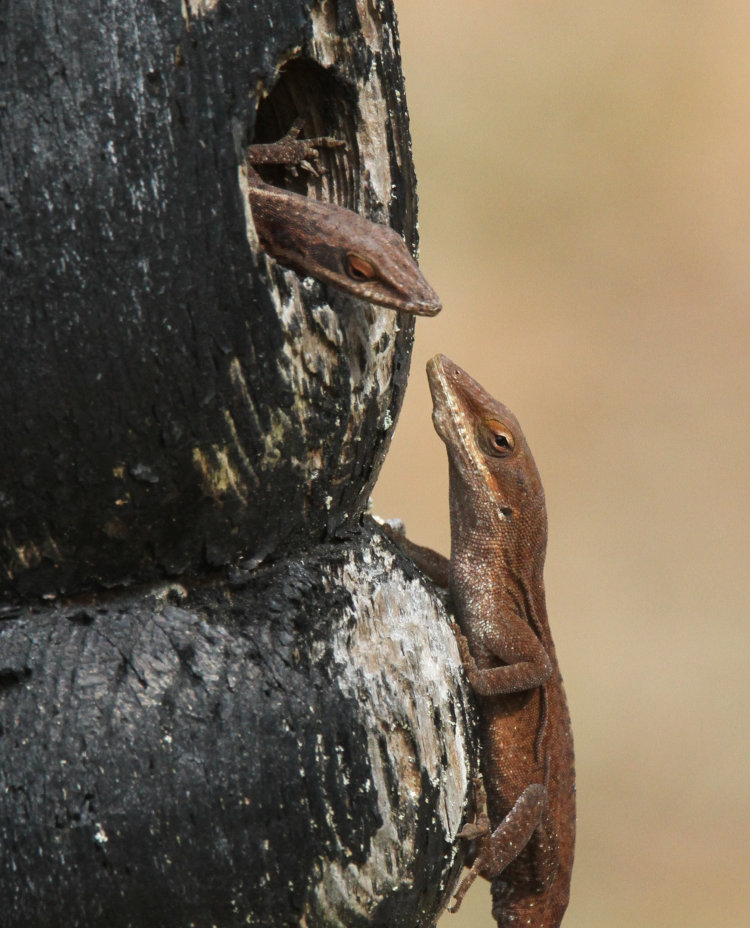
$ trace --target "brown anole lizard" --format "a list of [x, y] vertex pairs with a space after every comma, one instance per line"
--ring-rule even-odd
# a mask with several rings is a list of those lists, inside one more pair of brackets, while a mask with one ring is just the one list
[[475, 785], [477, 821], [464, 827], [459, 836], [476, 840], [474, 861], [454, 900], [454, 912], [478, 874], [492, 881], [493, 913], [499, 927], [558, 928], [567, 908], [575, 839], [575, 793], [573, 744], [569, 714], [547, 616], [543, 578], [547, 538], [545, 495], [536, 466], [516, 417], [452, 361], [439, 354], [429, 361], [427, 371], [433, 402], [433, 424], [448, 451], [451, 536], [450, 562], [428, 549], [399, 540], [407, 552], [441, 585], [448, 583], [460, 630], [456, 633], [464, 667], [479, 704], [481, 777]]
[[389, 308], [419, 315], [433, 316], [442, 309], [439, 298], [422, 274], [400, 235], [390, 227], [368, 221], [353, 211], [329, 202], [316, 200], [266, 183], [253, 167], [263, 164], [300, 166], [315, 173], [320, 169], [318, 149], [322, 147], [345, 147], [345, 142], [327, 137], [298, 139], [302, 123], [299, 119], [283, 139], [270, 144], [254, 144], [249, 147], [247, 175], [252, 216], [260, 243], [264, 250], [280, 263], [304, 275], [308, 275], [363, 300]]

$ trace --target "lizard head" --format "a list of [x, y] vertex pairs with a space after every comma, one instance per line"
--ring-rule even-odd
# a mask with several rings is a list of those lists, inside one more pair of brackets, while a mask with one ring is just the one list
[[543, 489], [537, 468], [518, 421], [510, 409], [492, 397], [484, 388], [457, 365], [441, 354], [428, 361], [427, 372], [433, 403], [433, 425], [446, 446], [451, 467], [451, 494], [458, 493], [471, 500], [470, 510], [476, 519], [490, 519], [496, 528], [499, 522], [525, 526], [528, 531], [519, 534], [527, 537], [538, 532], [546, 538], [546, 515]]
[[400, 235], [390, 227], [371, 222], [350, 211], [328, 205], [325, 216], [320, 220], [316, 240], [310, 250], [310, 255], [317, 265], [319, 278], [365, 301], [418, 315], [433, 316], [441, 310], [441, 303], [436, 293], [424, 277]]
[[435, 316], [441, 309], [440, 299], [424, 277], [400, 235], [390, 227], [367, 220], [352, 211], [331, 203], [286, 193], [282, 196], [273, 192], [253, 205], [253, 216], [261, 244], [279, 262], [363, 300], [392, 309], [425, 316]]

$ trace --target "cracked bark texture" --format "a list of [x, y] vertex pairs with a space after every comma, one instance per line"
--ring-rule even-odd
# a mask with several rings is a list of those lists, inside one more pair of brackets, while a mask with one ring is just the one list
[[340, 203], [397, 229], [416, 246], [416, 198], [395, 18], [391, 0], [102, 2], [40, 3], [6, 3], [0, 11], [0, 286], [4, 329], [0, 347], [0, 899], [3, 926], [141, 928], [181, 926], [425, 926], [433, 924], [461, 864], [454, 841], [463, 817], [474, 736], [455, 647], [440, 597], [362, 514], [397, 420], [408, 371], [414, 320], [347, 298], [275, 265], [258, 249], [245, 194], [244, 151], [249, 143], [279, 138], [298, 115], [306, 115], [308, 133], [345, 137], [349, 153], [324, 153], [329, 172], [321, 178], [272, 174], [267, 179]]

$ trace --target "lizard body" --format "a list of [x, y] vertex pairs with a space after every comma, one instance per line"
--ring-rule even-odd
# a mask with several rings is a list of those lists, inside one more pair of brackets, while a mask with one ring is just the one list
[[343, 147], [345, 142], [329, 138], [298, 139], [302, 121], [298, 121], [284, 138], [275, 143], [251, 145], [248, 151], [248, 177], [250, 205], [259, 241], [265, 251], [282, 264], [302, 274], [311, 276], [356, 297], [392, 309], [430, 317], [441, 310], [440, 299], [422, 274], [400, 235], [388, 226], [371, 222], [353, 211], [329, 202], [317, 200], [265, 183], [252, 165], [279, 164], [303, 167], [314, 172], [320, 147]]
[[547, 519], [543, 487], [527, 442], [514, 415], [450, 360], [439, 354], [428, 363], [428, 378], [433, 401], [433, 424], [448, 451], [450, 481], [451, 559], [436, 577], [448, 575], [451, 594], [461, 631], [457, 635], [462, 660], [480, 706], [481, 775], [476, 806], [483, 806], [483, 780], [487, 810], [478, 808], [477, 822], [464, 827], [460, 836], [477, 841], [473, 867], [456, 894], [454, 912], [476, 875], [492, 880], [493, 914], [500, 928], [523, 925], [535, 928], [558, 928], [568, 903], [575, 834], [575, 795], [573, 741], [566, 700], [547, 617], [543, 577], [547, 537]]

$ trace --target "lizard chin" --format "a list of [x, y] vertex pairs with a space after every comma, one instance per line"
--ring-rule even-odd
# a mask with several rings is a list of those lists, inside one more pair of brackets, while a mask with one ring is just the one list
[[433, 403], [432, 418], [433, 425], [439, 437], [447, 444], [450, 439], [454, 425], [454, 419], [452, 410], [453, 402], [450, 390], [445, 378], [444, 367], [445, 358], [441, 355], [436, 355], [428, 361], [427, 366], [428, 381]]

